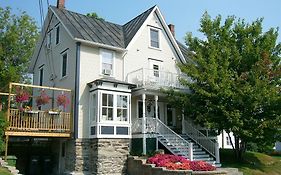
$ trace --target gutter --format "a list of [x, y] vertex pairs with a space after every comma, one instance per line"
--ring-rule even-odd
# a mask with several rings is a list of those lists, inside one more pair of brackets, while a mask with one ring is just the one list
[[81, 43], [79, 42], [77, 42], [76, 45], [76, 58], [75, 75], [75, 80], [74, 99], [74, 124], [73, 122], [74, 128], [74, 137], [75, 139], [78, 138], [78, 126], [79, 108], [79, 97], [80, 89], [79, 91], [80, 74], [80, 47]]
[[127, 51], [126, 49], [118, 47], [108, 45], [95, 42], [81, 39], [79, 38], [75, 38], [73, 39], [77, 42], [84, 43], [90, 45], [104, 48], [113, 50], [123, 52]]

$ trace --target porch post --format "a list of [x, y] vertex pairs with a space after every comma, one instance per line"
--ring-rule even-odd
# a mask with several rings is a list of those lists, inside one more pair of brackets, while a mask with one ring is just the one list
[[[157, 119], [159, 119], [158, 112], [158, 97], [159, 96], [155, 95], [155, 132], [158, 133], [158, 128], [157, 123], [158, 125]], [[159, 146], [158, 145], [158, 139], [156, 135], [156, 149], [157, 151]]]
[[158, 112], [158, 97], [159, 96], [155, 95], [155, 118], [158, 119], [159, 119]]
[[142, 94], [143, 109], [142, 120], [142, 125], [143, 141], [143, 154], [146, 155], [146, 134], [145, 136], [146, 130], [146, 118], [145, 120], [146, 116], [146, 106], [145, 102], [146, 98], [146, 94]]
[[217, 141], [216, 140], [215, 147], [215, 151], [216, 163], [218, 163], [219, 165], [220, 161], [219, 149], [219, 145]]
[[188, 154], [189, 160], [193, 161], [193, 143], [191, 142], [189, 142], [188, 147]]
[[184, 109], [182, 109], [182, 134], [185, 134], [186, 133], [185, 122]]

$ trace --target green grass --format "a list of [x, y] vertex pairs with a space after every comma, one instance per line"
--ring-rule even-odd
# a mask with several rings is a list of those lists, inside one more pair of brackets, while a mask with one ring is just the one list
[[12, 175], [6, 168], [0, 167], [0, 175]]
[[239, 168], [239, 172], [240, 171], [244, 173], [244, 175], [281, 175], [281, 156], [276, 156], [272, 157], [265, 154], [253, 152], [246, 152], [243, 157], [243, 160], [239, 162], [234, 159], [233, 151], [231, 150], [221, 150], [221, 160], [223, 167], [230, 167]]

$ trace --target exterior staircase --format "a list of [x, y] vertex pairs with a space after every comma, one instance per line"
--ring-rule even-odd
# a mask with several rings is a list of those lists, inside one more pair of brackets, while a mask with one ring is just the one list
[[157, 140], [173, 154], [176, 155], [182, 156], [188, 159], [195, 160], [200, 160], [205, 161], [211, 164], [215, 164], [216, 163], [215, 156], [208, 151], [206, 149], [187, 134], [180, 135], [174, 132], [173, 130], [163, 123], [158, 119], [153, 119], [156, 121], [154, 122], [147, 122], [146, 126], [148, 127], [150, 125], [154, 123], [157, 124], [154, 126], [157, 134]]

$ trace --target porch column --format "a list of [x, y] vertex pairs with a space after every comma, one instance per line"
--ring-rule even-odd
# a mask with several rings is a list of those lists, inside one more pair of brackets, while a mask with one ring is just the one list
[[146, 104], [145, 102], [146, 98], [146, 94], [142, 94], [143, 110], [142, 117], [143, 115], [142, 120], [142, 125], [143, 141], [143, 154], [146, 155], [146, 134], [145, 136], [146, 130], [146, 118], [145, 120], [146, 116]]
[[184, 109], [182, 111], [182, 134], [185, 134], [186, 133], [185, 122]]
[[215, 151], [216, 163], [220, 164], [218, 163], [220, 163], [220, 158], [219, 149], [219, 145], [217, 141], [216, 140], [215, 147]]
[[[159, 96], [155, 95], [155, 120], [156, 118], [155, 125], [155, 132], [158, 133], [159, 133], [158, 130], [158, 126], [157, 123], [158, 125], [157, 119], [159, 119], [158, 112], [158, 97]], [[158, 139], [156, 135], [156, 150], [158, 150]]]

